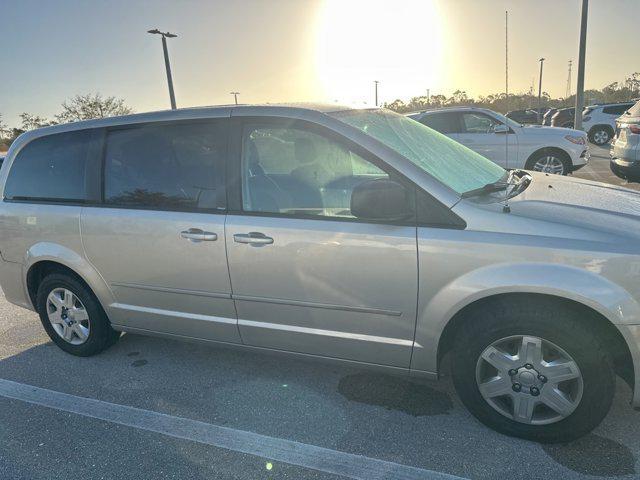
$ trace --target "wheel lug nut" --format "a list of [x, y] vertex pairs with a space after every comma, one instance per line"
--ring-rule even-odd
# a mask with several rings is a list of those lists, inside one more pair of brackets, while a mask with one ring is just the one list
[[538, 396], [540, 394], [540, 390], [536, 387], [531, 387], [530, 390], [531, 395], [536, 396]]
[[538, 376], [538, 380], [543, 383], [546, 383], [547, 381], [547, 377], [545, 375], [539, 374]]
[[524, 365], [526, 369], [530, 370], [533, 369], [533, 365], [529, 363], [528, 363]]
[[512, 386], [513, 391], [516, 392], [520, 392], [522, 387], [519, 383], [514, 383]]
[[514, 369], [510, 369], [508, 372], [509, 376], [513, 376], [517, 374], [518, 372], [518, 370]]

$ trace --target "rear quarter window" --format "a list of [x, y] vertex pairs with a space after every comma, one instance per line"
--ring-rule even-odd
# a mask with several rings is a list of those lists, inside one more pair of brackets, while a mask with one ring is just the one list
[[91, 131], [84, 130], [50, 135], [38, 138], [27, 144], [17, 155], [12, 164], [4, 190], [4, 198], [12, 200], [86, 201], [87, 197], [86, 180], [86, 170], [87, 156], [91, 140]]

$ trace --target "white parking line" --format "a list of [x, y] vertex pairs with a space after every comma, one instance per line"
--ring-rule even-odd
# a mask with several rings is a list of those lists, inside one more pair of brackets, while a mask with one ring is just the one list
[[426, 479], [431, 480], [460, 480], [460, 477], [353, 454], [288, 440], [268, 436], [146, 410], [63, 393], [7, 380], [0, 378], [0, 396], [18, 400], [54, 409], [161, 434], [282, 462], [289, 464], [359, 480], [389, 479], [400, 480]]

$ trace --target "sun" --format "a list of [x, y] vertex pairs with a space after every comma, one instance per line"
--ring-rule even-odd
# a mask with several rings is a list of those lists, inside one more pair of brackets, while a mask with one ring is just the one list
[[426, 94], [426, 90], [443, 87], [442, 68], [443, 54], [441, 23], [438, 10], [433, 0], [326, 0], [319, 13], [316, 46], [316, 62], [317, 74], [326, 99], [343, 103], [373, 103], [373, 81], [378, 79], [380, 102]]

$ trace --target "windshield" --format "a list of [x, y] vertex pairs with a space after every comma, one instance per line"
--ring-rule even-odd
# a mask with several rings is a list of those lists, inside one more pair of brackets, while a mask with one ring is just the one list
[[640, 116], [640, 101], [638, 101], [638, 102], [628, 109], [626, 113], [627, 115], [636, 116]]
[[495, 182], [502, 178], [505, 173], [504, 169], [477, 153], [416, 121], [402, 115], [387, 110], [379, 109], [377, 110], [350, 110], [331, 113], [333, 117], [355, 127], [391, 148], [420, 168], [455, 191], [460, 194], [480, 188], [489, 183]]
[[492, 111], [492, 114], [495, 118], [513, 128], [521, 127], [524, 126], [520, 123], [513, 120], [498, 112]]

